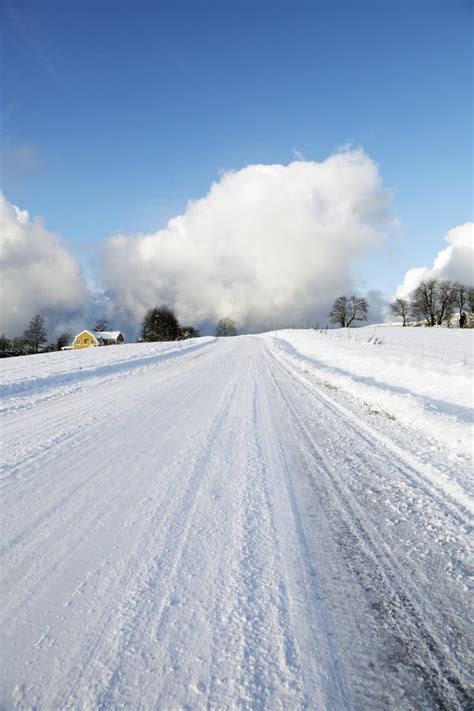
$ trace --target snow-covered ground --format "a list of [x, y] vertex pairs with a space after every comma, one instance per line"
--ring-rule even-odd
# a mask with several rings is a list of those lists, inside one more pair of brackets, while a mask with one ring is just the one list
[[291, 331], [226, 339], [198, 339], [181, 344], [140, 344], [2, 360], [2, 569], [0, 708], [65, 709], [354, 709], [467, 708], [471, 702], [468, 528], [473, 509], [471, 483], [472, 339], [470, 331], [365, 327], [348, 331]]

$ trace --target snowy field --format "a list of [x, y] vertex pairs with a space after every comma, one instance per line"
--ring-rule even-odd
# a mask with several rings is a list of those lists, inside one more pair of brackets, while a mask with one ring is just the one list
[[295, 330], [225, 339], [202, 338], [180, 344], [137, 344], [1, 360], [2, 494], [0, 700], [1, 709], [329, 709], [467, 709], [473, 704], [469, 584], [470, 572], [469, 525], [473, 514], [472, 467], [473, 342], [470, 331], [373, 327], [325, 332]]

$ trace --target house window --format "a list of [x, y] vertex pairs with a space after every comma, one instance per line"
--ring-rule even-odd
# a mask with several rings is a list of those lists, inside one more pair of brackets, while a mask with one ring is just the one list
[[88, 344], [89, 340], [88, 338], [84, 338], [83, 340], [84, 344]]

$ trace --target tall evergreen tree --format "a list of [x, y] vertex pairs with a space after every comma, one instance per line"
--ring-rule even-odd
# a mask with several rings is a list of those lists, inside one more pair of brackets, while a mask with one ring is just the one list
[[166, 306], [149, 308], [146, 313], [142, 324], [141, 339], [148, 342], [159, 341], [172, 341], [176, 339], [179, 327], [177, 319], [173, 311]]
[[35, 315], [31, 320], [28, 328], [24, 330], [23, 337], [33, 353], [38, 353], [40, 346], [47, 341], [47, 335], [44, 318], [40, 315]]

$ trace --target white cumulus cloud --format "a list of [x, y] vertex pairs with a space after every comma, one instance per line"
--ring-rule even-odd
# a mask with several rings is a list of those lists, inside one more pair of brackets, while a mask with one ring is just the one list
[[447, 279], [461, 282], [468, 285], [474, 285], [474, 223], [469, 222], [449, 230], [444, 239], [449, 245], [438, 252], [431, 267], [422, 266], [413, 268], [407, 271], [402, 282], [396, 290], [396, 298], [406, 298], [424, 280], [431, 278]]
[[32, 316], [38, 313], [50, 318], [52, 323], [56, 324], [74, 315], [87, 301], [87, 290], [78, 264], [65, 248], [60, 243], [58, 238], [46, 229], [40, 219], [31, 220], [28, 212], [19, 209], [11, 203], [0, 192], [0, 297], [2, 305], [0, 311], [0, 333], [4, 332], [8, 337], [21, 334]]
[[103, 279], [110, 296], [110, 316], [121, 323], [139, 321], [148, 307], [165, 303], [174, 308], [181, 322], [210, 323], [223, 316], [234, 316], [242, 329], [272, 328], [277, 324], [295, 326], [326, 319], [329, 306], [336, 295], [354, 287], [351, 264], [368, 250], [381, 244], [384, 238], [382, 229], [391, 219], [388, 209], [389, 194], [383, 187], [377, 166], [363, 151], [346, 151], [331, 156], [323, 162], [295, 161], [288, 165], [251, 165], [238, 171], [225, 173], [204, 198], [188, 203], [185, 213], [171, 220], [165, 228], [152, 234], [116, 235], [106, 239], [102, 255]]

